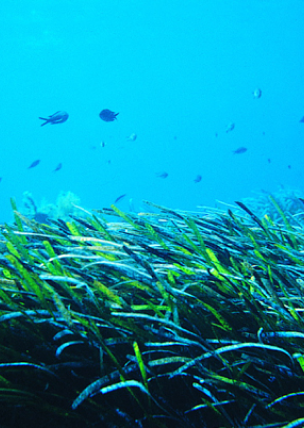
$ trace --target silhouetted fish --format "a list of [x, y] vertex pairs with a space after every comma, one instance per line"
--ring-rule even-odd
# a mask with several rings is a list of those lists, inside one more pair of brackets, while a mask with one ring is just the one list
[[246, 152], [247, 150], [247, 148], [243, 147], [241, 147], [233, 151], [233, 154], [241, 154]]
[[59, 163], [55, 169], [52, 171], [55, 172], [61, 169], [62, 167], [62, 163]]
[[256, 88], [252, 93], [253, 94], [253, 98], [260, 98], [262, 94], [262, 92], [260, 88]]
[[103, 121], [110, 122], [115, 120], [116, 118], [117, 120], [116, 116], [120, 113], [116, 113], [108, 109], [105, 109], [100, 112], [99, 116]]
[[47, 118], [39, 117], [39, 119], [46, 121], [40, 125], [43, 126], [49, 123], [53, 125], [55, 124], [59, 124], [64, 122], [67, 121], [68, 117], [69, 117], [68, 113], [67, 113], [63, 111], [57, 111], [57, 112]]
[[300, 120], [299, 122], [302, 123], [304, 123], [304, 115]]
[[229, 123], [226, 128], [226, 133], [230, 132], [235, 128], [235, 124], [233, 123]]
[[201, 175], [197, 175], [195, 179], [194, 180], [195, 183], [197, 183], [201, 181], [202, 177]]
[[116, 203], [126, 196], [126, 194], [123, 194], [121, 195], [115, 199], [114, 203]]
[[35, 221], [40, 222], [38, 223], [43, 223], [48, 224], [49, 222], [49, 215], [45, 213], [39, 212], [37, 211], [34, 216]]
[[168, 173], [166, 172], [160, 172], [162, 173], [157, 173], [156, 176], [160, 178], [163, 178], [164, 179], [168, 177]]
[[134, 142], [137, 138], [137, 134], [133, 133], [128, 137], [127, 136], [127, 140]]
[[29, 169], [37, 166], [40, 162], [40, 160], [36, 160], [33, 162], [32, 163], [28, 168]]

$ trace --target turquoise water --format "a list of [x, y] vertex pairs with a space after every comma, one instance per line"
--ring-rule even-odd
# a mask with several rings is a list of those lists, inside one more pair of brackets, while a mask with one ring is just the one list
[[[118, 202], [120, 209], [141, 210], [145, 199], [174, 208], [194, 210], [199, 205], [214, 205], [216, 200], [231, 202], [251, 195], [252, 190], [275, 191], [279, 185], [303, 189], [304, 124], [299, 121], [304, 115], [304, 21], [304, 2], [299, 0], [191, 0], [185, 1], [133, 0], [53, 0], [14, 0], [0, 3], [0, 33], [1, 39], [0, 72], [0, 136], [1, 140], [0, 165], [0, 222], [11, 218], [9, 199], [12, 195], [21, 207], [23, 193], [28, 190], [38, 202], [43, 198], [54, 203], [60, 191], [70, 191], [77, 195], [85, 208], [109, 207], [122, 193], [127, 195]], [[46, 117], [60, 110], [68, 112], [70, 118], [64, 123], [41, 127], [39, 116]], [[98, 115], [105, 108], [120, 113], [114, 122], [103, 122]], [[253, 91], [261, 88], [262, 96], [255, 99]], [[248, 149], [244, 153], [233, 154], [240, 146]], [[36, 159], [41, 161], [35, 167], [27, 169]], [[134, 141], [126, 138], [133, 134], [138, 135]], [[226, 132], [231, 123], [235, 125], [233, 130]], [[194, 181], [199, 174], [203, 179], [199, 182]], [[60, 162], [63, 168], [54, 172]]]

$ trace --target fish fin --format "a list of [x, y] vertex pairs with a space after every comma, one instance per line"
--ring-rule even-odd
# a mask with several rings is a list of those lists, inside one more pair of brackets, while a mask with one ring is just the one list
[[45, 122], [40, 125], [43, 126], [47, 124], [48, 122], [49, 124], [49, 119], [41, 117], [38, 118], [45, 121]]

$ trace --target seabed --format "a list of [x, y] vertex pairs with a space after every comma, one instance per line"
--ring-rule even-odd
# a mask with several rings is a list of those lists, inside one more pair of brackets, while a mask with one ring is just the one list
[[276, 199], [268, 197], [276, 215], [258, 215], [255, 210], [240, 202], [226, 210], [206, 209], [198, 213], [173, 210], [147, 202], [147, 213], [124, 213], [116, 207], [89, 212], [81, 208], [67, 219], [49, 219], [45, 224], [20, 214], [13, 200], [14, 223], [1, 225], [0, 291], [0, 428], [38, 427], [53, 428], [134, 427], [185, 428], [280, 427], [291, 428], [304, 426], [304, 299], [304, 244], [303, 215], [286, 210]]

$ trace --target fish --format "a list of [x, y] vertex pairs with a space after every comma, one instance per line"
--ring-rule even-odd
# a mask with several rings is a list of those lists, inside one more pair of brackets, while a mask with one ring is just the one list
[[133, 200], [133, 198], [130, 198], [129, 201], [129, 211], [134, 212], [135, 212], [135, 208]]
[[195, 183], [197, 183], [201, 181], [202, 177], [201, 175], [197, 175], [195, 179], [194, 180]]
[[232, 154], [241, 154], [245, 153], [248, 149], [245, 147], [240, 147], [232, 152], [234, 153]]
[[37, 166], [40, 162], [40, 160], [35, 160], [35, 161], [31, 163], [31, 165], [27, 168], [29, 169]]
[[62, 163], [59, 163], [55, 169], [52, 171], [55, 172], [61, 169], [62, 167]]
[[106, 145], [105, 141], [101, 141], [100, 145], [103, 149]]
[[164, 172], [157, 173], [156, 176], [160, 178], [163, 178], [164, 179], [168, 177], [168, 173], [164, 171]]
[[44, 126], [49, 123], [52, 124], [50, 125], [59, 124], [65, 122], [69, 117], [68, 113], [67, 113], [63, 111], [57, 111], [57, 112], [53, 114], [46, 118], [42, 117], [39, 117], [39, 119], [46, 121], [40, 125], [42, 126]]
[[40, 223], [43, 223], [48, 224], [49, 222], [49, 215], [45, 213], [39, 212], [37, 211], [34, 216], [34, 220]]
[[304, 123], [304, 115], [300, 120], [299, 122], [302, 123]]
[[115, 199], [114, 203], [116, 203], [122, 199], [127, 195], [125, 194], [123, 194], [119, 196]]
[[253, 93], [252, 91], [253, 98], [258, 99], [256, 98], [261, 98], [262, 94], [262, 92], [260, 88], [255, 88], [257, 89], [254, 89]]
[[127, 140], [134, 142], [137, 138], [137, 134], [133, 133], [128, 137], [127, 136]]
[[230, 132], [235, 128], [235, 124], [231, 122], [231, 123], [228, 124], [226, 128], [226, 133]]
[[117, 118], [116, 116], [120, 113], [116, 113], [108, 109], [105, 109], [101, 111], [99, 115], [100, 119], [106, 122], [110, 122], [116, 120]]

